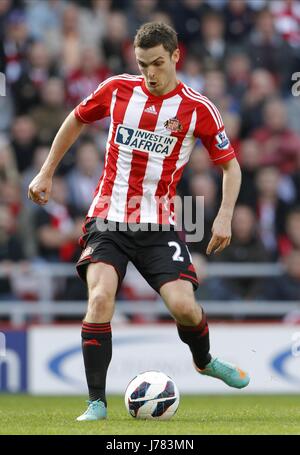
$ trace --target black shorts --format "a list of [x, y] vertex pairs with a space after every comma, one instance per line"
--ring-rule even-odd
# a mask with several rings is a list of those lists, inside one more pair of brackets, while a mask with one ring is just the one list
[[[86, 272], [88, 264], [100, 262], [112, 265], [118, 274], [119, 280], [118, 290], [125, 275], [128, 262], [131, 261], [153, 289], [159, 292], [161, 286], [165, 283], [179, 279], [190, 281], [196, 291], [198, 285], [198, 281], [187, 246], [179, 237], [173, 227], [164, 232], [162, 226], [156, 225], [157, 231], [150, 230], [153, 225], [139, 225], [148, 231], [142, 230], [133, 231], [123, 224], [91, 218], [86, 221], [83, 229], [84, 233], [79, 242], [83, 250], [76, 267], [80, 277], [86, 282]], [[114, 231], [108, 230], [113, 227], [117, 229]]]

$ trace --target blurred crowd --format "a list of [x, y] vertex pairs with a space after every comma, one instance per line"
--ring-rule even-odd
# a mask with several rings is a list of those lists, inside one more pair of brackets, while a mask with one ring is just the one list
[[[177, 70], [179, 79], [205, 95], [219, 108], [242, 169], [243, 181], [233, 221], [233, 236], [231, 245], [220, 256], [206, 257], [205, 252], [211, 233], [210, 229], [220, 204], [222, 172], [211, 165], [207, 153], [199, 141], [196, 145], [179, 187], [179, 195], [205, 196], [205, 232], [203, 242], [189, 244], [201, 283], [196, 298], [208, 300], [264, 299], [283, 300], [300, 300], [300, 94], [292, 88], [297, 82], [293, 74], [300, 71], [300, 2], [296, 0], [67, 0], [0, 0], [0, 71], [6, 75], [6, 94], [0, 97], [0, 263], [5, 271], [0, 277], [0, 300], [36, 299], [39, 284], [15, 277], [12, 265], [18, 262], [25, 272], [30, 263], [74, 262], [80, 254], [78, 244], [82, 224], [103, 166], [105, 146], [109, 120], [88, 126], [80, 138], [63, 159], [54, 179], [52, 199], [45, 207], [37, 207], [27, 199], [28, 184], [40, 169], [55, 135], [66, 115], [107, 77], [124, 72], [138, 74], [132, 43], [137, 28], [146, 21], [162, 21], [176, 27], [182, 56]], [[207, 261], [264, 263], [282, 261], [285, 273], [279, 278], [261, 279], [235, 279], [207, 278], [206, 271]], [[155, 300], [157, 295], [142, 278], [136, 278], [136, 271], [130, 265], [118, 298], [125, 300]], [[54, 298], [62, 300], [85, 299], [86, 291], [80, 280], [70, 278], [54, 287]]]

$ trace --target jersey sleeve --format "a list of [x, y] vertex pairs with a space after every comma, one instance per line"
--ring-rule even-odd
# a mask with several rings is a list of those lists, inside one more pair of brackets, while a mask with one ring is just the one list
[[78, 120], [84, 123], [91, 123], [109, 116], [110, 114], [110, 109], [112, 98], [112, 94], [116, 87], [116, 83], [115, 79], [108, 79], [100, 84], [97, 89], [81, 102], [74, 110], [75, 116]]
[[219, 165], [231, 160], [235, 157], [235, 152], [226, 134], [222, 118], [217, 108], [208, 100], [198, 105], [197, 110], [197, 117], [195, 130], [194, 132], [194, 136], [200, 138], [203, 144], [209, 153], [211, 161], [216, 165]]

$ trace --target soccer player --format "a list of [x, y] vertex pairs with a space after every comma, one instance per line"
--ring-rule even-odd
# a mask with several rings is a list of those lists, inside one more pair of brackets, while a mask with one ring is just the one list
[[200, 138], [207, 149], [213, 163], [223, 169], [223, 192], [221, 205], [212, 227], [212, 236], [207, 248], [207, 253], [220, 252], [230, 244], [232, 217], [241, 182], [241, 172], [232, 147], [226, 135], [219, 111], [207, 98], [176, 79], [176, 64], [180, 57], [176, 32], [171, 27], [161, 23], [145, 23], [137, 32], [134, 42], [135, 55], [142, 75], [121, 74], [107, 79], [68, 116], [57, 133], [48, 156], [39, 173], [29, 185], [29, 196], [36, 204], [45, 205], [49, 199], [54, 171], [64, 155], [77, 138], [85, 125], [109, 116], [111, 120], [107, 142], [104, 170], [94, 194], [80, 241], [83, 251], [77, 263], [77, 272], [88, 286], [88, 307], [82, 326], [82, 348], [89, 395], [88, 409], [76, 420], [85, 421], [105, 419], [107, 415], [105, 390], [107, 372], [112, 356], [111, 320], [113, 316], [115, 297], [124, 277], [128, 261], [132, 261], [151, 286], [159, 293], [176, 322], [180, 339], [189, 346], [195, 368], [200, 374], [218, 378], [233, 388], [243, 388], [249, 384], [249, 375], [235, 366], [210, 355], [209, 330], [204, 310], [195, 302], [194, 291], [198, 285], [197, 277], [186, 245], [179, 237], [175, 228], [173, 198], [176, 193], [176, 186], [189, 159], [195, 138]]

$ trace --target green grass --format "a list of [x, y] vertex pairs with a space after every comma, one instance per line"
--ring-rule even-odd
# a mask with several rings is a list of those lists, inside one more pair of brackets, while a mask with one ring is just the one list
[[234, 435], [243, 434], [296, 434], [300, 435], [300, 395], [274, 396], [247, 395], [233, 396], [182, 396], [179, 408], [175, 416], [169, 421], [139, 421], [128, 415], [125, 409], [122, 396], [108, 396], [109, 413], [107, 421], [93, 422], [76, 422], [75, 418], [85, 410], [85, 397], [36, 397], [21, 395], [0, 395], [0, 434], [45, 435], [139, 435], [143, 434], [162, 435], [230, 434]]

